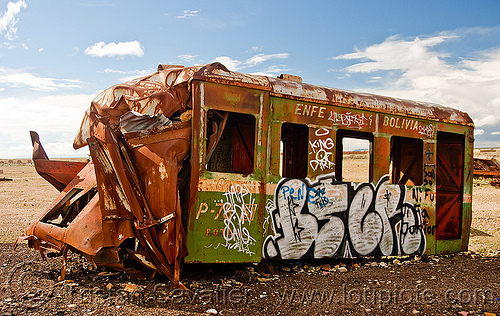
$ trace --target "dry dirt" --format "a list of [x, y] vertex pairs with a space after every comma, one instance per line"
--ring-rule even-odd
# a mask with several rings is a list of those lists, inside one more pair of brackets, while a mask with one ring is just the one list
[[184, 266], [182, 281], [190, 288], [189, 292], [172, 291], [170, 281], [159, 276], [153, 280], [139, 280], [122, 273], [101, 269], [96, 270], [79, 255], [71, 254], [66, 281], [58, 282], [60, 270], [60, 257], [48, 258], [47, 262], [42, 261], [38, 253], [22, 245], [12, 253], [13, 242], [26, 227], [43, 213], [45, 208], [59, 193], [37, 175], [29, 161], [0, 161], [0, 315], [195, 315], [215, 313], [222, 315], [406, 315], [486, 315], [493, 312], [500, 316], [500, 257], [500, 189], [490, 186], [487, 181], [475, 180], [473, 200], [473, 217], [469, 252], [460, 254], [397, 259], [393, 258], [288, 262], [276, 263], [267, 268], [275, 269], [273, 275], [262, 265], [198, 265]]

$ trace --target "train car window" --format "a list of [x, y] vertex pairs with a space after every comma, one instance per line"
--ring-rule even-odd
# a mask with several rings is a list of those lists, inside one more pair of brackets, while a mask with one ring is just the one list
[[287, 123], [283, 123], [281, 131], [281, 158], [280, 162], [281, 176], [289, 178], [300, 178], [302, 179], [307, 177], [308, 153], [308, 142], [309, 138], [308, 133], [309, 131], [306, 125]]
[[423, 141], [420, 139], [401, 137], [392, 137], [391, 142], [391, 162], [392, 166], [391, 183], [396, 184], [421, 186], [423, 183]]
[[255, 117], [252, 115], [212, 110], [207, 111], [207, 170], [217, 172], [221, 172], [247, 174], [253, 173], [254, 163], [255, 133]]
[[336, 179], [339, 180], [349, 182], [360, 182], [367, 183], [372, 181], [372, 151], [373, 135], [370, 133], [338, 130], [337, 135], [336, 168]]

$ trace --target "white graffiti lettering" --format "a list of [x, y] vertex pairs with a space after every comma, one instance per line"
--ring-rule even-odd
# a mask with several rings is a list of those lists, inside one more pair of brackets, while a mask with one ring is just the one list
[[426, 125], [422, 125], [419, 121], [412, 119], [406, 118], [392, 117], [384, 116], [383, 122], [383, 126], [388, 126], [392, 128], [404, 129], [418, 132], [419, 134], [430, 138], [434, 137], [436, 129], [435, 125], [431, 124]]
[[274, 201], [271, 199], [267, 199], [265, 208], [266, 212], [264, 219], [262, 229], [263, 227], [263, 237], [266, 237], [267, 235], [269, 225], [272, 211], [275, 207], [274, 205]]
[[365, 126], [371, 126], [373, 122], [372, 119], [373, 114], [366, 117], [364, 113], [358, 114], [353, 114], [352, 112], [340, 113], [335, 112], [331, 111], [330, 113], [329, 120], [333, 122], [333, 124], [338, 125], [342, 125], [346, 127], [356, 127], [361, 129]]
[[224, 228], [222, 234], [226, 244], [220, 244], [215, 248], [222, 246], [230, 249], [234, 249], [238, 251], [250, 255], [252, 255], [256, 252], [251, 250], [251, 246], [255, 245], [256, 241], [251, 235], [248, 227], [253, 220], [256, 213], [257, 205], [253, 196], [245, 185], [231, 184], [229, 188], [229, 191], [223, 194], [224, 198], [215, 204], [222, 206]]
[[284, 179], [278, 185], [275, 192], [275, 208], [272, 212], [272, 216], [274, 236], [267, 236], [263, 246], [263, 257], [268, 258], [295, 259], [307, 258], [403, 255], [422, 254], [425, 250], [426, 242], [421, 211], [418, 206], [405, 202], [406, 186], [390, 184], [388, 175], [381, 178], [377, 186], [370, 183], [363, 183], [355, 187], [350, 183], [338, 183], [332, 175], [319, 179], [311, 185], [307, 180], [291, 179]]
[[422, 135], [426, 136], [430, 138], [434, 137], [435, 131], [436, 129], [434, 125], [430, 124], [426, 126], [421, 125], [420, 124], [418, 133], [421, 135]]
[[[309, 163], [314, 172], [316, 171], [319, 167], [321, 171], [332, 169], [335, 165], [333, 162], [333, 155], [334, 141], [329, 137], [324, 138], [319, 138], [308, 142], [312, 150], [313, 151], [308, 154], [313, 156], [315, 158], [311, 158]], [[325, 136], [329, 134], [329, 131], [325, 129], [319, 129], [314, 133], [318, 136]]]

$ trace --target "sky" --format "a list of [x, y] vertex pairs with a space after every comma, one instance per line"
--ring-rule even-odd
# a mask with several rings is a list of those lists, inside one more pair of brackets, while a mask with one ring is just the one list
[[29, 131], [37, 131], [50, 158], [87, 157], [88, 149], [73, 150], [72, 143], [86, 110], [95, 96], [110, 86], [152, 73], [160, 63], [189, 66], [206, 64], [217, 61], [234, 71], [275, 77], [283, 73], [300, 75], [306, 83], [408, 99], [437, 103], [467, 112], [475, 122], [475, 147], [500, 147], [500, 1], [434, 1], [335, 1], [216, 1], [118, 1], [110, 0], [68, 1], [0, 0], [0, 159], [30, 158], [32, 150]]

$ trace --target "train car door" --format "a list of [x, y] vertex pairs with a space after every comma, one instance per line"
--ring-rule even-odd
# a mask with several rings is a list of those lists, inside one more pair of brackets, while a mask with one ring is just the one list
[[455, 134], [443, 132], [438, 132], [437, 139], [437, 152], [436, 185], [437, 198], [436, 211], [436, 239], [440, 240], [461, 239], [461, 224], [463, 199], [464, 157], [464, 136], [460, 134]]

